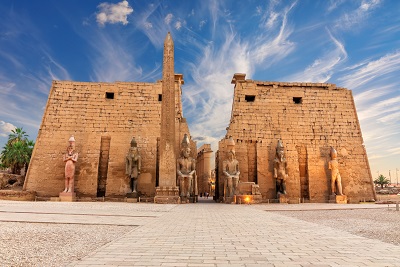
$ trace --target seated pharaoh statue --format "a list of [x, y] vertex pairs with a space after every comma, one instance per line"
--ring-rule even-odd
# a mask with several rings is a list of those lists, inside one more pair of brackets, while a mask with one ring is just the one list
[[132, 193], [136, 193], [137, 191], [137, 184], [138, 178], [140, 174], [141, 164], [141, 157], [138, 150], [137, 143], [133, 137], [131, 141], [131, 146], [128, 153], [126, 157], [126, 175], [129, 177], [130, 181], [130, 188]]
[[341, 176], [338, 168], [339, 164], [337, 160], [337, 152], [332, 146], [331, 149], [331, 161], [329, 161], [329, 168], [331, 171], [331, 189], [332, 195], [343, 195], [342, 190]]
[[235, 152], [232, 148], [228, 152], [227, 158], [228, 159], [223, 162], [223, 173], [225, 177], [224, 184], [224, 196], [227, 197], [233, 197], [236, 193], [236, 189], [238, 185], [239, 181], [239, 177], [240, 173], [239, 168], [239, 163], [237, 159], [235, 157]]
[[276, 149], [276, 155], [274, 161], [274, 177], [276, 180], [276, 189], [278, 197], [281, 194], [286, 194], [286, 180], [288, 176], [287, 171], [287, 164], [286, 160], [284, 156], [284, 147], [280, 139], [278, 142]]
[[195, 163], [195, 159], [191, 158], [190, 155], [191, 151], [190, 146], [190, 142], [187, 134], [185, 134], [181, 144], [181, 155], [177, 162], [177, 170], [178, 182], [180, 190], [180, 197], [189, 197], [194, 195], [194, 185], [195, 167], [196, 169]]

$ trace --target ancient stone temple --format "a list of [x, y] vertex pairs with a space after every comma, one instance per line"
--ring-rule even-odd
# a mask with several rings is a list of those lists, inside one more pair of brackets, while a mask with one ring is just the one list
[[176, 159], [179, 154], [181, 141], [185, 133], [189, 136], [193, 157], [196, 157], [196, 144], [191, 140], [188, 126], [182, 112], [181, 93], [184, 82], [182, 74], [174, 74], [173, 61], [173, 42], [171, 36], [168, 32], [164, 48], [163, 79], [154, 83], [134, 82], [116, 82], [112, 83], [96, 82], [53, 81], [24, 185], [25, 190], [35, 191], [39, 197], [48, 197], [57, 196], [64, 188], [64, 163], [61, 157], [66, 150], [66, 142], [72, 134], [76, 140], [76, 150], [80, 155], [75, 167], [75, 192], [78, 197], [123, 197], [131, 191], [131, 179], [126, 173], [126, 156], [129, 151], [132, 138], [136, 141], [141, 160], [140, 174], [137, 180], [137, 191], [141, 197], [155, 197], [156, 189], [165, 189], [167, 194], [177, 194], [176, 181]]
[[229, 137], [233, 138], [236, 143], [236, 158], [240, 164], [240, 182], [253, 182], [257, 184], [264, 200], [278, 199], [276, 180], [274, 176], [274, 161], [276, 156], [278, 141], [282, 143], [280, 149], [284, 151], [287, 174], [285, 181], [286, 192], [285, 196], [289, 202], [328, 202], [332, 191], [331, 186], [331, 171], [329, 167], [332, 146], [337, 150], [337, 160], [340, 171], [343, 195], [346, 195], [349, 202], [354, 202], [376, 199], [371, 173], [352, 94], [350, 90], [325, 83], [291, 83], [245, 80], [245, 74], [235, 74], [231, 83], [235, 85], [231, 118], [226, 137], [219, 142], [219, 149], [216, 155], [217, 188], [216, 193], [219, 199], [223, 199], [223, 163], [227, 157]]

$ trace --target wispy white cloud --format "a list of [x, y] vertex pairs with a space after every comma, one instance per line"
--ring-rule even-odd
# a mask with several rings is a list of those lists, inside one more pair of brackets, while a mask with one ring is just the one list
[[369, 59], [352, 65], [344, 69], [344, 75], [338, 79], [341, 84], [355, 92], [354, 98], [356, 105], [366, 147], [371, 165], [375, 172], [379, 166], [390, 166], [390, 158], [397, 155], [399, 151], [392, 148], [399, 142], [400, 130], [400, 94], [398, 78], [400, 74], [400, 51], [395, 52], [386, 54], [375, 60]]
[[[154, 4], [150, 4], [143, 7], [142, 11], [132, 18], [136, 27], [146, 36], [154, 47], [158, 48], [162, 48], [166, 32], [171, 31], [171, 25], [166, 23], [165, 20], [168, 16], [168, 14], [163, 14], [162, 12], [158, 12], [158, 8], [160, 7], [160, 4], [156, 5]], [[171, 21], [173, 16], [171, 13]]]
[[[277, 35], [273, 38], [271, 38], [270, 33], [262, 34], [259, 35], [253, 44], [252, 50], [250, 51], [251, 55], [251, 59], [255, 61], [255, 63], [259, 64], [261, 63], [265, 64], [265, 62], [269, 66], [285, 57], [293, 51], [296, 45], [288, 39], [293, 30], [288, 24], [287, 19], [288, 14], [297, 3], [293, 3], [293, 4], [285, 8], [277, 17], [281, 17], [280, 24], [276, 26], [279, 27], [279, 31]], [[272, 25], [268, 25], [268, 27], [272, 27]]]
[[129, 6], [129, 2], [125, 0], [115, 4], [107, 3], [105, 2], [98, 5], [98, 8], [101, 10], [96, 14], [96, 19], [99, 25], [103, 26], [107, 23], [114, 24], [118, 23], [122, 23], [123, 25], [127, 25], [128, 23], [127, 17], [133, 12], [133, 8]]
[[11, 131], [16, 129], [16, 125], [15, 127], [13, 124], [0, 120], [0, 136], [7, 137], [11, 132]]
[[333, 12], [331, 11], [335, 10], [346, 1], [344, 0], [329, 0], [329, 4], [327, 10], [329, 12]]
[[48, 73], [52, 80], [72, 80], [72, 79], [69, 73], [60, 63], [55, 61], [51, 55], [46, 51], [43, 51], [43, 53], [46, 57], [48, 62], [46, 66], [44, 67], [47, 69]]
[[[43, 33], [30, 18], [23, 13], [16, 12], [2, 13], [0, 36], [3, 29], [10, 33], [4, 38], [0, 38], [2, 49], [0, 56], [0, 117], [4, 123], [3, 126], [8, 125], [7, 122], [18, 127], [23, 127], [32, 138], [35, 138], [43, 115], [43, 111], [51, 85], [52, 79], [72, 79], [68, 72], [61, 62], [54, 56], [54, 52], [49, 46], [43, 37]], [[0, 143], [4, 143], [4, 133], [0, 137]]]
[[328, 50], [321, 57], [314, 60], [314, 62], [303, 71], [296, 73], [285, 78], [285, 80], [290, 81], [315, 82], [327, 82], [335, 71], [347, 58], [347, 53], [344, 47], [344, 45], [335, 38], [327, 28], [327, 32], [330, 38], [331, 42]]
[[362, 0], [359, 5], [356, 9], [349, 12], [343, 13], [339, 19], [336, 22], [335, 28], [339, 29], [343, 29], [347, 30], [357, 28], [360, 23], [368, 19], [369, 16], [372, 11], [380, 6], [381, 2], [381, 0]]
[[180, 30], [182, 26], [182, 22], [181, 21], [177, 21], [175, 24], [175, 28], [176, 30]]
[[396, 51], [396, 52], [388, 54], [376, 60], [366, 60], [362, 62], [348, 68], [348, 74], [338, 79], [338, 80], [343, 82], [344, 86], [348, 88], [355, 89], [370, 82], [375, 79], [381, 79], [385, 77], [384, 75], [398, 71], [400, 71], [400, 51]]
[[295, 46], [289, 39], [292, 29], [287, 23], [287, 16], [293, 4], [282, 11], [276, 18], [275, 23], [270, 25], [272, 31], [264, 34], [264, 28], [255, 40], [243, 40], [231, 24], [232, 20], [219, 12], [217, 7], [212, 8], [214, 13], [221, 15], [213, 17], [213, 21], [218, 21], [219, 36], [224, 42], [217, 46], [213, 41], [205, 42], [193, 41], [190, 46], [199, 48], [198, 56], [196, 60], [184, 64], [190, 66], [189, 71], [194, 83], [185, 85], [183, 92], [183, 104], [186, 117], [191, 118], [189, 122], [192, 136], [198, 141], [198, 145], [205, 143], [210, 143], [215, 151], [218, 146], [218, 141], [225, 135], [231, 114], [233, 95], [233, 87], [230, 82], [234, 73], [247, 73], [247, 79], [251, 77], [256, 66], [269, 66], [289, 55]]
[[174, 17], [172, 13], [169, 13], [169, 15], [168, 13], [164, 19], [165, 24], [169, 25], [171, 22], [173, 18]]
[[207, 21], [205, 20], [201, 20], [199, 24], [199, 29], [201, 30], [203, 28]]
[[137, 78], [142, 76], [143, 72], [141, 67], [135, 65], [135, 58], [133, 53], [131, 53], [128, 45], [125, 39], [122, 38], [109, 32], [97, 31], [92, 35], [86, 37], [88, 42], [93, 49], [90, 59], [93, 67], [93, 74], [91, 77], [92, 81], [104, 81], [108, 82], [121, 81], [138, 80]]

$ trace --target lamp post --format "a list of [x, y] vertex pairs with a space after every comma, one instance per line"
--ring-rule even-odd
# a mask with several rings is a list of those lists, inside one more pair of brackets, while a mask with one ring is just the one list
[[397, 186], [398, 184], [398, 168], [396, 168], [396, 176]]
[[391, 178], [391, 171], [389, 169], [389, 172], [390, 184], [392, 183]]

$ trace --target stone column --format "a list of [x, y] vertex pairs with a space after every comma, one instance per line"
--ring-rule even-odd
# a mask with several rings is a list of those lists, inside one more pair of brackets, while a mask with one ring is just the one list
[[162, 81], [162, 94], [161, 117], [160, 149], [159, 176], [159, 186], [156, 190], [155, 203], [175, 203], [179, 202], [179, 190], [176, 185], [176, 157], [175, 153], [176, 149], [175, 136], [175, 86], [174, 63], [174, 44], [169, 31], [164, 42], [163, 68]]

